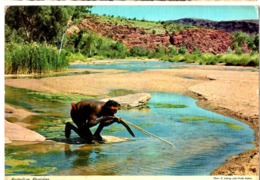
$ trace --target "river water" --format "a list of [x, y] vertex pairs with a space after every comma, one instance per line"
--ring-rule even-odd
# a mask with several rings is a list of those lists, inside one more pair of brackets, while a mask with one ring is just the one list
[[[64, 124], [71, 121], [69, 116], [70, 104], [72, 100], [85, 98], [80, 96], [71, 99], [61, 94], [57, 95], [32, 91], [10, 87], [6, 87], [5, 97], [7, 103], [23, 107], [39, 114], [27, 118], [22, 122], [31, 124], [30, 128], [44, 135], [50, 141], [34, 144], [13, 143], [5, 146], [5, 175], [12, 175], [99, 175], [208, 175], [218, 166], [226, 160], [228, 156], [237, 154], [247, 150], [253, 148], [254, 133], [252, 129], [247, 125], [234, 119], [223, 116], [198, 107], [195, 100], [189, 97], [180, 94], [160, 92], [148, 92], [152, 95], [147, 108], [126, 110], [122, 109], [118, 111], [117, 116], [127, 120], [132, 123], [176, 145], [172, 147], [162, 141], [146, 135], [132, 128], [136, 138], [131, 137], [122, 125], [116, 123], [111, 126], [105, 128], [101, 135], [108, 135], [131, 138], [131, 140], [124, 142], [118, 143], [94, 145], [78, 144], [64, 144]], [[77, 138], [77, 134], [73, 133], [71, 138]], [[7, 119], [11, 121], [18, 121], [15, 119]]]

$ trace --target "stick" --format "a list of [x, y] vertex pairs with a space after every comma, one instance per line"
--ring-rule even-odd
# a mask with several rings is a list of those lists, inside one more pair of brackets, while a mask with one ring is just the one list
[[122, 119], [123, 118], [120, 118], [118, 119], [129, 125], [133, 127], [142, 132], [143, 132], [143, 133], [156, 138], [174, 147], [175, 147], [173, 144], [155, 135], [137, 126], [127, 121]]

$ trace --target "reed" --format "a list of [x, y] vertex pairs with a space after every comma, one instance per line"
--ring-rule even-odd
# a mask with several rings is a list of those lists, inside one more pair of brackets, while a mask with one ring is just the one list
[[5, 50], [5, 73], [8, 74], [32, 74], [30, 73], [40, 74], [52, 71], [60, 71], [63, 69], [68, 68], [68, 63], [66, 59], [65, 52], [61, 52], [59, 55], [57, 48], [54, 47], [49, 45], [44, 45], [35, 43], [25, 44], [19, 44], [11, 43], [6, 45]]

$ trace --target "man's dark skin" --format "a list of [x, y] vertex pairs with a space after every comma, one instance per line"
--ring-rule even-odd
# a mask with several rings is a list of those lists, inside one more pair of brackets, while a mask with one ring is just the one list
[[[93, 140], [102, 141], [104, 141], [100, 134], [104, 127], [113, 124], [114, 122], [118, 122], [118, 118], [114, 116], [116, 113], [120, 105], [116, 101], [110, 100], [106, 102], [92, 101], [88, 100], [84, 100], [84, 101], [79, 102], [76, 104], [72, 104], [71, 115], [71, 117], [73, 121], [76, 125], [77, 127], [68, 122], [66, 123], [65, 130], [65, 134], [66, 138], [70, 138], [71, 130], [74, 130], [82, 139], [86, 140], [87, 143], [92, 143]], [[91, 130], [90, 132], [90, 128], [96, 125], [98, 124], [100, 124], [99, 125], [93, 136]]]

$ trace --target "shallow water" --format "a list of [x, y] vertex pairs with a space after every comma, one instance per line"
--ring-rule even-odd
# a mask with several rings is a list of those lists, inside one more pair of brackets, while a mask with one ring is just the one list
[[[253, 148], [254, 132], [245, 124], [234, 119], [223, 116], [203, 109], [196, 106], [196, 101], [186, 96], [172, 93], [156, 92], [151, 92], [152, 97], [148, 104], [149, 108], [145, 109], [120, 110], [117, 115], [143, 128], [144, 129], [173, 143], [176, 147], [174, 148], [165, 143], [141, 133], [135, 129], [131, 128], [137, 137], [132, 138], [124, 128], [116, 123], [111, 126], [104, 129], [101, 135], [111, 135], [131, 138], [134, 140], [120, 143], [95, 145], [75, 144], [65, 144], [60, 142], [64, 140], [64, 123], [72, 120], [69, 118], [70, 102], [83, 99], [79, 96], [69, 100], [68, 96], [48, 94], [8, 87], [6, 87], [6, 102], [12, 104], [21, 106], [39, 114], [36, 116], [27, 117], [23, 122], [32, 124], [31, 128], [48, 138], [59, 142], [45, 142], [36, 144], [19, 145], [13, 144], [5, 146], [6, 167], [5, 171], [6, 175], [112, 175], [208, 175], [218, 166], [225, 161], [227, 157], [244, 151]], [[78, 136], [73, 132], [72, 139]]]
[[112, 69], [125, 70], [137, 72], [142, 71], [149, 69], [163, 69], [176, 68], [180, 68], [184, 66], [188, 65], [188, 64], [180, 62], [172, 63], [174, 62], [160, 61], [135, 61], [119, 60], [114, 63], [106, 64], [74, 64], [70, 66], [70, 68], [75, 69]]

